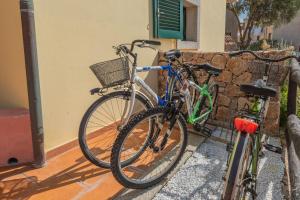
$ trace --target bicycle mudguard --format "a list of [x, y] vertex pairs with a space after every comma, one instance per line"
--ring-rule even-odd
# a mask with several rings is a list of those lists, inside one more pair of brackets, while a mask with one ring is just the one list
[[259, 125], [256, 123], [248, 119], [239, 118], [235, 118], [234, 121], [235, 128], [240, 132], [246, 132], [250, 134], [254, 134], [256, 131]]

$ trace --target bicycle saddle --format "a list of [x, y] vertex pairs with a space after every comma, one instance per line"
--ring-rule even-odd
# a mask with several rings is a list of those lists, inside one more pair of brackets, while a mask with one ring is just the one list
[[273, 88], [267, 86], [265, 82], [261, 79], [260, 79], [251, 84], [243, 84], [240, 86], [240, 90], [243, 92], [257, 96], [270, 97], [275, 97], [277, 95], [277, 91]]
[[222, 72], [222, 70], [215, 67], [208, 63], [204, 63], [206, 64], [193, 64], [192, 68], [195, 70], [199, 70], [201, 69], [205, 70], [210, 74], [217, 76]]
[[164, 54], [164, 58], [165, 57], [169, 60], [170, 60], [174, 61], [176, 58], [180, 58], [182, 54], [181, 54], [180, 50], [176, 49], [172, 49], [174, 50], [170, 50]]

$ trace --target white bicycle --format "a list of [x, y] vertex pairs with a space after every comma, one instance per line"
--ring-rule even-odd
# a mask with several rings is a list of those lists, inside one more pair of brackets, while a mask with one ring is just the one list
[[[172, 50], [164, 54], [169, 63], [164, 66], [149, 66], [137, 67], [137, 54], [133, 52], [135, 46], [142, 48], [154, 48], [149, 45], [160, 45], [160, 42], [148, 40], [136, 40], [129, 44], [123, 44], [115, 47], [116, 53], [121, 58], [95, 64], [90, 67], [102, 85], [102, 88], [96, 88], [91, 90], [91, 94], [98, 94], [102, 97], [98, 99], [88, 108], [81, 121], [78, 138], [81, 149], [85, 157], [91, 162], [99, 167], [110, 168], [110, 155], [112, 146], [120, 129], [129, 121], [130, 117], [143, 110], [146, 110], [157, 105], [164, 107], [172, 95], [176, 81], [181, 80], [180, 76], [185, 73], [193, 82], [197, 83], [195, 74], [191, 71], [187, 65], [179, 71], [173, 69], [172, 62], [177, 61], [181, 54], [179, 50]], [[166, 82], [167, 87], [164, 96], [161, 97], [154, 92], [149, 85], [147, 85], [143, 79], [136, 74], [139, 72], [145, 72], [154, 70], [166, 70], [168, 74]], [[145, 93], [141, 92], [136, 89], [137, 84]], [[108, 88], [116, 89], [106, 94]], [[132, 63], [131, 74], [130, 72], [129, 63]], [[192, 92], [192, 99], [196, 95]]]

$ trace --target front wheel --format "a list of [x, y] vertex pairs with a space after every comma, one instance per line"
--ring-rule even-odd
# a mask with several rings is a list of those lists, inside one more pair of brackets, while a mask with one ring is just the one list
[[[164, 108], [152, 108], [135, 116], [120, 132], [112, 148], [111, 163], [111, 169], [113, 174], [117, 181], [127, 188], [142, 189], [150, 187], [158, 183], [171, 172], [178, 163], [183, 154], [187, 144], [187, 130], [184, 117], [180, 114], [178, 115], [173, 128], [169, 129], [170, 120], [169, 119], [172, 112], [171, 108], [166, 107]], [[140, 152], [139, 157], [125, 166], [121, 165], [123, 160], [127, 160], [138, 153], [135, 152]], [[146, 136], [149, 133], [149, 121], [154, 121], [154, 130], [150, 132], [153, 133], [150, 138]], [[166, 141], [165, 139], [166, 134], [170, 134]], [[143, 144], [147, 144], [145, 149]]]
[[[131, 102], [131, 91], [114, 91], [116, 92], [109, 93], [101, 97], [94, 102], [88, 109], [81, 120], [78, 137], [81, 150], [86, 158], [95, 165], [101, 167], [106, 168], [110, 168], [110, 157], [111, 149], [115, 139], [119, 132], [120, 127], [123, 126], [124, 120], [129, 114], [129, 109]], [[134, 105], [133, 114], [140, 112], [138, 111], [146, 110], [152, 107], [152, 105], [142, 94], [136, 93], [136, 99]]]

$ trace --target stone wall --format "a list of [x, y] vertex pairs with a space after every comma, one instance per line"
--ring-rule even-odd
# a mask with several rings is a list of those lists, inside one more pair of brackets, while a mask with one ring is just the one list
[[[255, 80], [262, 78], [265, 68], [264, 63], [256, 61], [254, 61], [252, 55], [245, 55], [234, 58], [229, 57], [228, 53], [213, 53], [191, 52], [184, 52], [182, 58], [183, 62], [202, 64], [205, 63], [209, 63], [223, 70], [219, 77], [212, 78], [213, 81], [219, 84], [219, 93], [215, 114], [210, 121], [214, 124], [221, 126], [228, 127], [231, 119], [238, 110], [244, 108], [245, 104], [251, 104], [254, 98], [247, 97], [239, 88], [240, 84], [253, 82]], [[275, 98], [271, 98], [267, 115], [265, 122], [265, 128], [266, 132], [277, 135], [279, 131], [280, 101], [280, 87], [283, 83], [288, 73], [288, 68], [287, 63], [278, 63], [271, 66], [269, 82], [273, 87], [277, 89], [278, 94]], [[290, 52], [284, 51], [271, 51], [267, 52], [260, 52], [261, 56], [272, 58], [278, 58], [288, 54]], [[160, 72], [159, 79], [160, 94], [164, 94], [166, 72]], [[207, 73], [204, 71], [196, 72], [200, 84], [207, 78]], [[159, 56], [159, 61], [161, 65], [166, 64], [162, 52]]]

